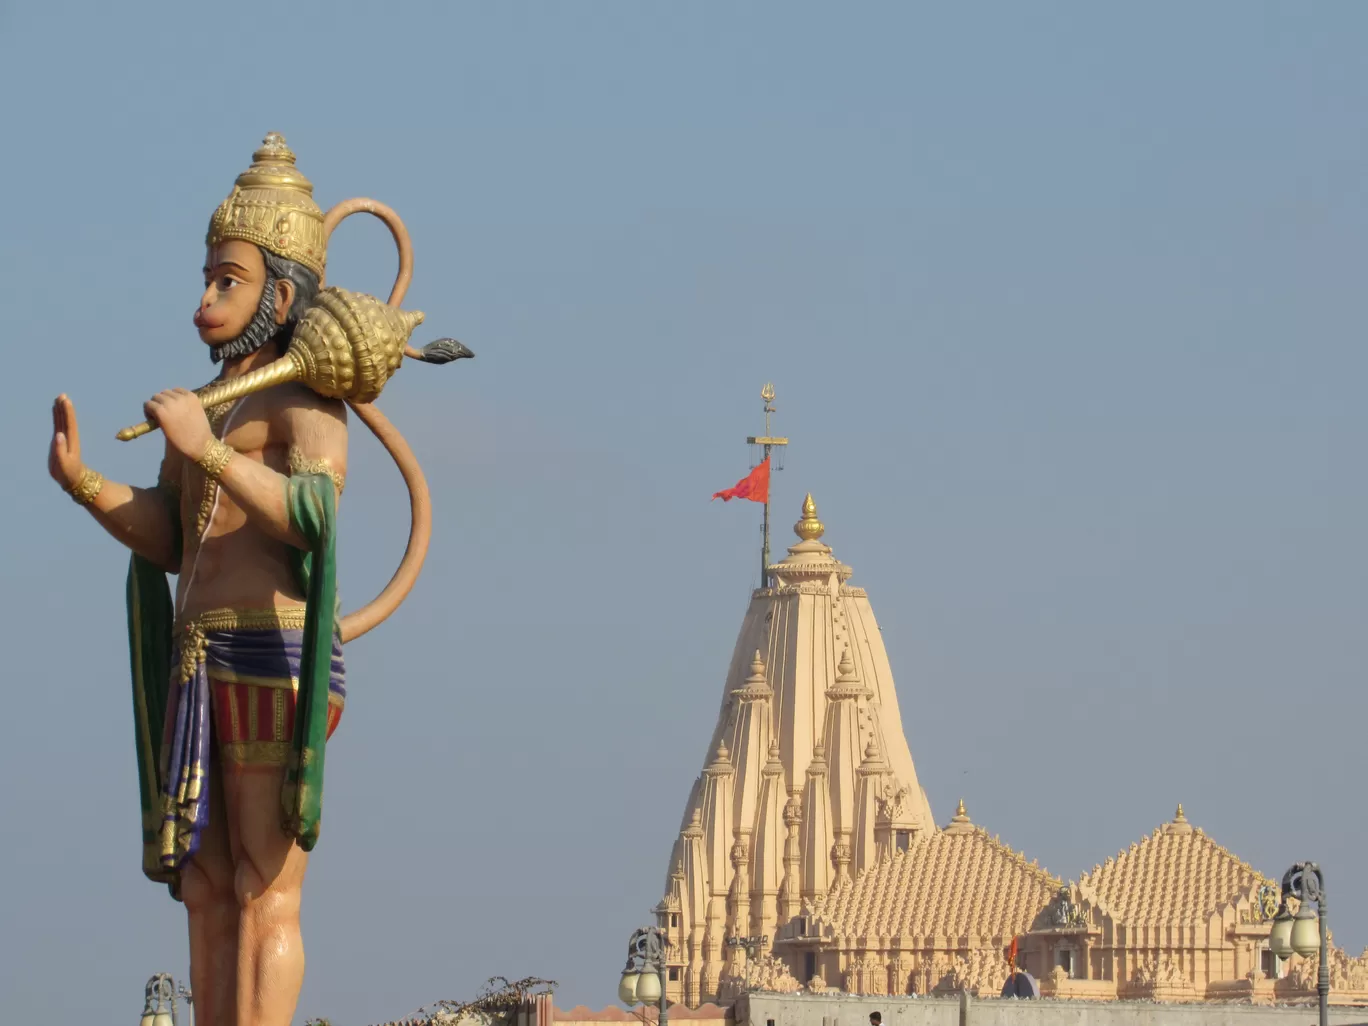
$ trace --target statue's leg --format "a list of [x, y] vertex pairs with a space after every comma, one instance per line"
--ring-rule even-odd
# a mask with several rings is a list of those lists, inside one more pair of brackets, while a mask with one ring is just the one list
[[307, 865], [307, 854], [283, 831], [280, 798], [284, 775], [283, 766], [230, 767], [224, 778], [231, 829], [232, 852], [235, 865], [234, 889], [239, 916], [236, 1026], [290, 1026], [302, 985], [305, 963], [300, 927], [301, 889]]
[[199, 850], [181, 872], [181, 895], [188, 917], [191, 980], [198, 1026], [236, 1026], [236, 991], [239, 927], [239, 909], [234, 886], [235, 868], [230, 849], [224, 788], [218, 767], [210, 763], [210, 822], [201, 835]]

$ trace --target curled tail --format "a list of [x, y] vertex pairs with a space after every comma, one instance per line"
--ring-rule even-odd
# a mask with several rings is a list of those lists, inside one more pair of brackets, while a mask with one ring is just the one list
[[[376, 598], [361, 608], [342, 617], [339, 627], [341, 640], [345, 643], [363, 635], [390, 617], [407, 596], [419, 576], [430, 542], [432, 531], [432, 509], [428, 485], [417, 458], [400, 432], [373, 403], [355, 403], [348, 400], [348, 405], [381, 443], [394, 460], [410, 493], [411, 525], [407, 546], [399, 565], [389, 582]], [[328, 237], [344, 218], [358, 212], [372, 213], [386, 224], [394, 238], [399, 254], [399, 271], [387, 303], [396, 307], [401, 303], [412, 276], [412, 247], [407, 230], [395, 211], [383, 204], [370, 199], [356, 198], [338, 204], [325, 215], [325, 232]], [[407, 357], [438, 365], [474, 355], [466, 346], [452, 339], [439, 339], [420, 350], [408, 346], [405, 353]]]
[[368, 632], [392, 615], [411, 590], [419, 575], [429, 546], [432, 530], [432, 511], [429, 489], [419, 462], [401, 433], [377, 407], [370, 403], [358, 404], [348, 403], [350, 407], [381, 443], [394, 460], [408, 488], [411, 508], [411, 527], [405, 552], [393, 576], [377, 597], [361, 608], [344, 616], [340, 623], [340, 637], [344, 644]]

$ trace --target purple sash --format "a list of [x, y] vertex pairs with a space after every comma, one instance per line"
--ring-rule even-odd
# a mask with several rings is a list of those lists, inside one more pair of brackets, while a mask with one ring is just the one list
[[[238, 676], [299, 680], [303, 630], [271, 628], [204, 631], [202, 635], [193, 629], [177, 633], [171, 685], [162, 744], [160, 861], [163, 868], [177, 870], [199, 850], [202, 832], [209, 822], [209, 773], [211, 764], [212, 706], [209, 678], [213, 669], [229, 670]], [[329, 691], [345, 699], [345, 672], [340, 639], [334, 636]]]

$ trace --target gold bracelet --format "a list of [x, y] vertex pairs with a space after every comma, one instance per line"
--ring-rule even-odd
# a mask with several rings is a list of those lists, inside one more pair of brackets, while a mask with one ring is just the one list
[[84, 467], [75, 484], [68, 490], [74, 501], [83, 506], [91, 504], [103, 488], [105, 480], [99, 473]]
[[204, 451], [196, 461], [209, 477], [218, 478], [236, 454], [234, 449], [218, 439], [211, 439], [206, 445]]

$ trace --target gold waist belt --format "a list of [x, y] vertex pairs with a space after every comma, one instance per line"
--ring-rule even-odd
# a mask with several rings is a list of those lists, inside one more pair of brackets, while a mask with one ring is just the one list
[[199, 663], [205, 659], [206, 634], [223, 631], [283, 630], [304, 630], [307, 613], [305, 606], [293, 607], [245, 610], [226, 608], [207, 611], [177, 624], [173, 630], [180, 652], [179, 680], [184, 683], [193, 677]]

